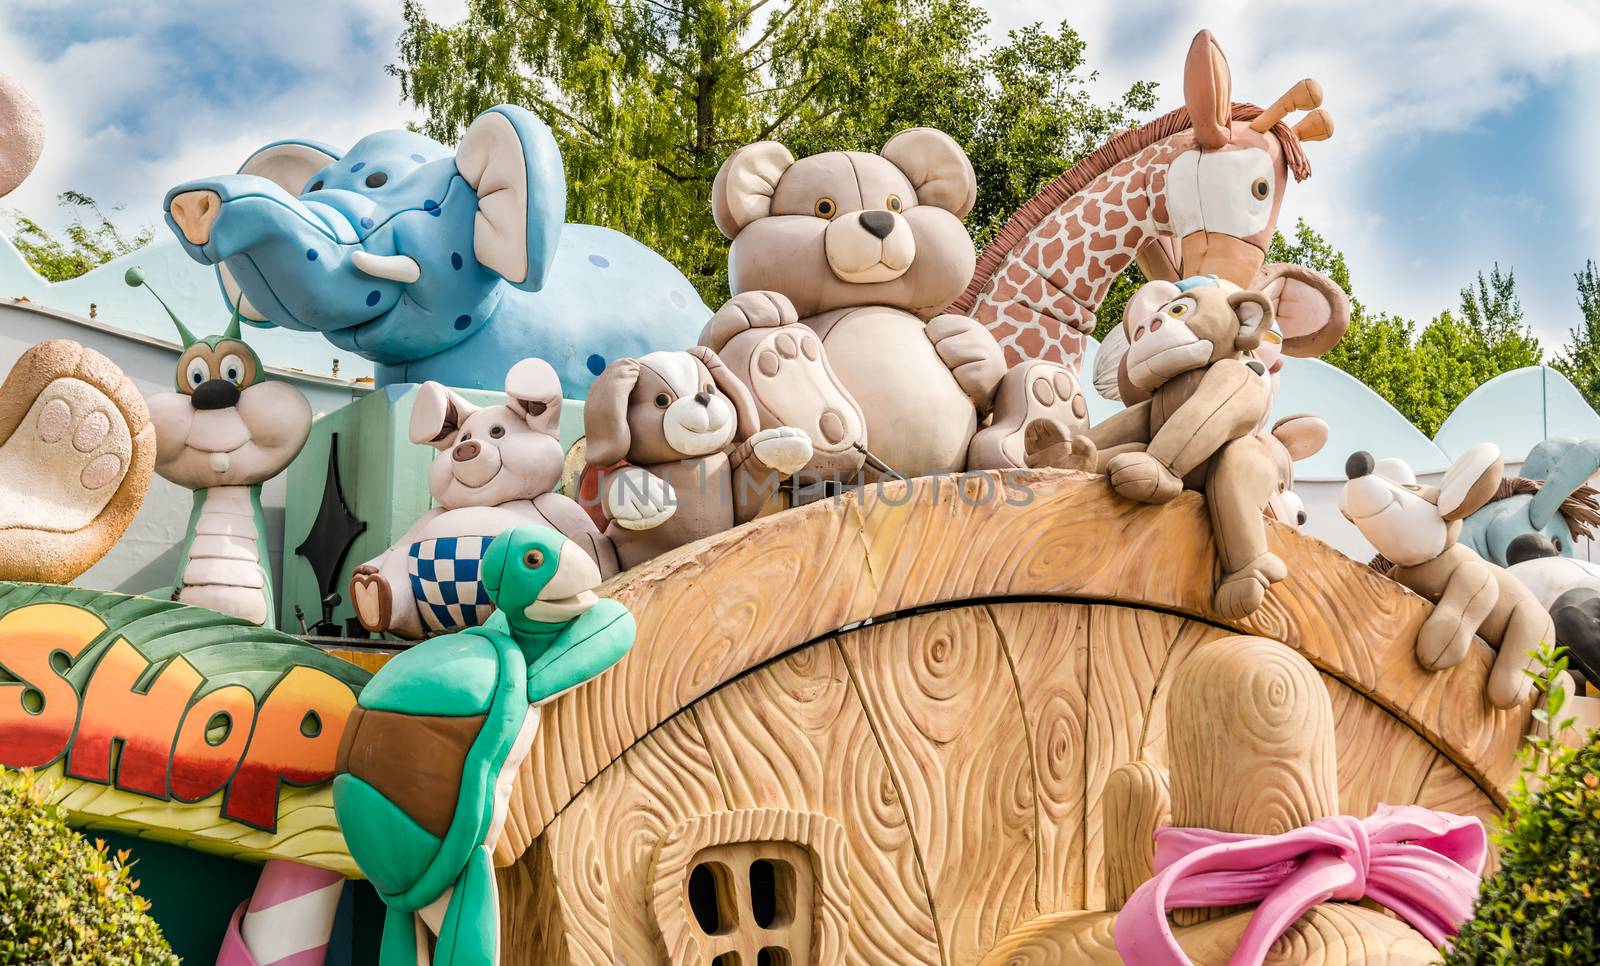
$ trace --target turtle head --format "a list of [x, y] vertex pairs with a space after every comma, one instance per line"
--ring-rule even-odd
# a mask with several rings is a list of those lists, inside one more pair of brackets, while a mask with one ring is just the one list
[[490, 544], [483, 561], [482, 578], [488, 594], [514, 630], [534, 630], [540, 625], [564, 624], [591, 608], [598, 600], [594, 590], [601, 582], [600, 572], [594, 561], [579, 545], [552, 529], [535, 525], [523, 525], [503, 533]]

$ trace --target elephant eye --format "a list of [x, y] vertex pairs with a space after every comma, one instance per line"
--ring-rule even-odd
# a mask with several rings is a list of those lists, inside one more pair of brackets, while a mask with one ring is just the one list
[[837, 213], [837, 206], [835, 202], [832, 198], [824, 196], [820, 198], [815, 202], [814, 209], [816, 216], [826, 219], [830, 219]]
[[890, 211], [899, 212], [903, 209], [903, 203], [900, 197], [895, 194], [890, 194], [886, 201], [886, 206]]
[[311, 184], [307, 189], [307, 193], [318, 191], [323, 189], [325, 182], [320, 179]]
[[504, 437], [506, 432], [505, 428], [502, 426], [496, 425], [491, 427], [489, 434], [492, 438], [498, 439]]
[[368, 188], [379, 188], [386, 184], [388, 179], [386, 174], [382, 172], [375, 172], [366, 176], [365, 183]]
[[537, 549], [529, 549], [524, 556], [523, 561], [526, 566], [531, 569], [536, 569], [542, 566], [545, 558], [542, 552]]
[[1258, 200], [1264, 200], [1268, 197], [1270, 190], [1270, 186], [1268, 182], [1265, 178], [1258, 178], [1251, 184], [1251, 192], [1254, 198]]
[[658, 409], [666, 409], [669, 405], [671, 401], [669, 396], [665, 392], [656, 394], [654, 399], [654, 403]]

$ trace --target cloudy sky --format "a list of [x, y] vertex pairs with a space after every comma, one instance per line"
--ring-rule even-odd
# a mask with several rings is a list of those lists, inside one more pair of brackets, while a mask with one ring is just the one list
[[[1302, 215], [1349, 254], [1358, 295], [1370, 305], [1423, 319], [1456, 302], [1458, 289], [1494, 261], [1516, 269], [1528, 317], [1548, 346], [1558, 346], [1576, 320], [1572, 274], [1600, 252], [1600, 193], [1593, 170], [1600, 144], [1600, 6], [1583, 0], [1422, 2], [1375, 0], [1319, 5], [1260, 1], [997, 0], [990, 4], [996, 30], [1066, 16], [1084, 35], [1107, 96], [1138, 78], [1161, 82], [1161, 110], [1179, 104], [1182, 56], [1195, 29], [1210, 26], [1231, 59], [1235, 99], [1266, 103], [1303, 75], [1320, 79], [1338, 131], [1332, 140], [1307, 146], [1316, 174], [1289, 194], [1283, 225]], [[340, 144], [409, 119], [395, 80], [385, 74], [399, 29], [399, 0], [148, 0], [139, 4], [105, 4], [97, 0], [7, 0], [0, 8], [0, 65], [35, 94], [50, 125], [45, 156], [31, 181], [3, 202], [58, 224], [52, 198], [63, 189], [83, 190], [107, 204], [121, 204], [128, 224], [158, 224], [163, 189], [189, 177], [232, 170], [252, 148], [294, 134]], [[428, 0], [438, 18], [456, 17], [465, 0]]]

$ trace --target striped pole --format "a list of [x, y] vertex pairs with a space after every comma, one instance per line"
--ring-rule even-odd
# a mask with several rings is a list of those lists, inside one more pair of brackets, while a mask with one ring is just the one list
[[339, 873], [285, 860], [269, 860], [263, 869], [253, 895], [233, 913], [218, 957], [217, 966], [323, 966], [329, 941], [345, 880]]

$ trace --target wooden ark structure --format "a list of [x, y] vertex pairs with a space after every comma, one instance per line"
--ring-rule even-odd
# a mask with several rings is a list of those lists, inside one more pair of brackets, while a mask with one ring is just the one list
[[[1215, 567], [1204, 503], [1194, 494], [1157, 507], [1117, 499], [1103, 479], [1059, 470], [1019, 474], [915, 479], [782, 514], [684, 548], [617, 578], [605, 590], [639, 618], [638, 644], [614, 670], [547, 705], [533, 751], [519, 773], [497, 851], [505, 962], [709, 966], [792, 966], [839, 963], [1040, 964], [1095, 959], [1052, 944], [1052, 925], [1114, 907], [1135, 883], [1116, 861], [1113, 825], [1131, 816], [1112, 774], [1129, 762], [1165, 763], [1169, 682], [1199, 645], [1240, 633], [1273, 639], [1310, 659], [1331, 698], [1340, 811], [1365, 816], [1378, 803], [1421, 805], [1489, 820], [1502, 806], [1532, 705], [1498, 712], [1481, 697], [1492, 653], [1480, 644], [1467, 662], [1435, 674], [1418, 666], [1412, 643], [1430, 605], [1331, 549], [1274, 524], [1270, 540], [1291, 571], [1254, 616], [1232, 625], [1209, 611]], [[1255, 810], [1288, 812], [1298, 776], [1239, 762], [1236, 773], [1217, 776]], [[1349, 919], [1306, 917], [1269, 961], [1300, 962], [1363, 931]]]

